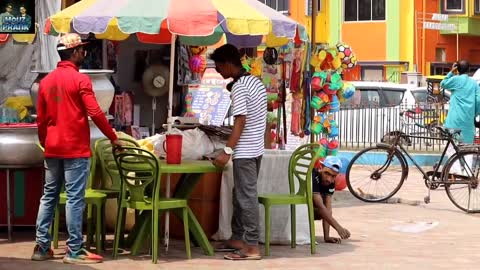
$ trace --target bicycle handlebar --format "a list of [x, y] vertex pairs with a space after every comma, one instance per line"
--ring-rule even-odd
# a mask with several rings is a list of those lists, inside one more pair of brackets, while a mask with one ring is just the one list
[[409, 113], [416, 114], [417, 112], [413, 110], [409, 109], [404, 111], [403, 111], [398, 114], [403, 117], [405, 113]]
[[427, 126], [424, 125], [419, 123], [415, 123], [415, 126], [422, 128], [427, 129]]

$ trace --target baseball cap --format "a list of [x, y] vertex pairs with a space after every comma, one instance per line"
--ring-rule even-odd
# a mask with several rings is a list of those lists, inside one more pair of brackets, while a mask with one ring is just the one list
[[68, 33], [66, 34], [61, 36], [58, 43], [57, 48], [58, 51], [63, 50], [75, 48], [82, 45], [87, 44], [89, 43], [87, 42], [83, 42], [80, 36], [76, 33]]
[[332, 156], [327, 156], [323, 162], [322, 161], [323, 166], [333, 170], [333, 171], [338, 172], [339, 172], [342, 167], [342, 163], [340, 159], [338, 157]]

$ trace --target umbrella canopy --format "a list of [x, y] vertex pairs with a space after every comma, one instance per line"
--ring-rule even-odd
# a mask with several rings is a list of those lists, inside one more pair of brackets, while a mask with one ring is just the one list
[[98, 38], [114, 40], [124, 40], [131, 34], [136, 34], [140, 41], [152, 43], [170, 43], [172, 34], [180, 36], [182, 42], [187, 44], [202, 45], [210, 45], [219, 41], [225, 35], [228, 42], [244, 47], [251, 47], [259, 45], [265, 35], [267, 43], [278, 45], [284, 44], [289, 40], [307, 40], [307, 35], [304, 27], [291, 19], [261, 3], [257, 0], [115, 0], [114, 4], [111, 0], [83, 0], [50, 17], [47, 21], [46, 32], [50, 34], [76, 32], [81, 34], [94, 33]]

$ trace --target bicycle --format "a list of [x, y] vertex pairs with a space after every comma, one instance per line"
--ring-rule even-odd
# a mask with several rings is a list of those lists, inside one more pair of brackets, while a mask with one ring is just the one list
[[[430, 191], [444, 185], [448, 197], [457, 208], [469, 213], [480, 212], [480, 191], [478, 187], [478, 175], [480, 171], [480, 146], [474, 145], [462, 145], [455, 142], [456, 137], [460, 134], [461, 130], [448, 129], [441, 126], [427, 126], [420, 124], [415, 124], [419, 127], [438, 131], [440, 136], [432, 136], [408, 135], [402, 132], [397, 132], [393, 134], [388, 143], [379, 143], [375, 146], [364, 149], [355, 155], [347, 167], [346, 180], [349, 191], [357, 198], [366, 202], [384, 202], [396, 194], [408, 176], [409, 169], [408, 160], [420, 171], [428, 189], [428, 193], [424, 200], [427, 205], [430, 201]], [[431, 171], [426, 172], [407, 151], [402, 144], [410, 138], [415, 138], [448, 141], [440, 158]], [[446, 158], [447, 149], [451, 144], [456, 151], [450, 158]], [[367, 185], [356, 185], [361, 179], [368, 180]], [[376, 188], [385, 190], [384, 195], [378, 192]], [[408, 111], [399, 113], [401, 117]], [[468, 193], [458, 195], [459, 191]], [[445, 159], [445, 166], [440, 169]], [[371, 188], [375, 189], [373, 194]]]

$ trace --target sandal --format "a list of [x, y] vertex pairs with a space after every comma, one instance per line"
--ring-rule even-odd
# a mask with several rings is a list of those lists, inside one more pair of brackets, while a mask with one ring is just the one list
[[236, 250], [231, 253], [224, 256], [224, 259], [231, 260], [260, 260], [262, 259], [261, 255], [248, 255], [243, 252], [240, 250]]

